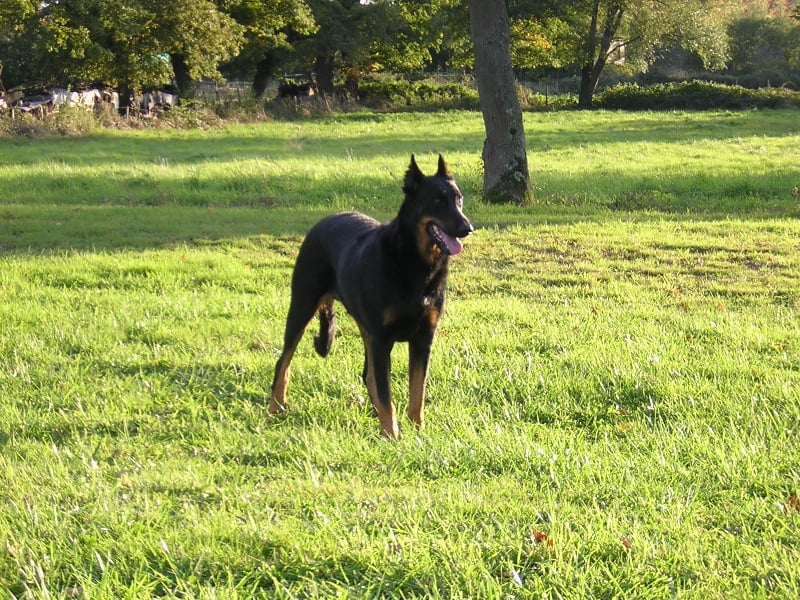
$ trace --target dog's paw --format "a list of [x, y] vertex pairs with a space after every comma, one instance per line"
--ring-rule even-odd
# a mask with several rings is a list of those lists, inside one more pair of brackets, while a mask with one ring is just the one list
[[390, 440], [400, 440], [401, 436], [399, 429], [396, 423], [394, 423], [388, 426], [381, 426], [381, 435], [386, 438]]
[[280, 403], [273, 398], [271, 398], [268, 408], [269, 415], [277, 415], [282, 413], [288, 409], [289, 405], [286, 403]]

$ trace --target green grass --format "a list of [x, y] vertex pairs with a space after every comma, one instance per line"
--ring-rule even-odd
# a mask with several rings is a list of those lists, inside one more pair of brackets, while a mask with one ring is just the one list
[[[736, 113], [560, 113], [525, 116], [536, 199], [530, 208], [494, 207], [479, 202], [481, 125], [479, 114], [355, 115], [333, 120], [239, 126], [205, 132], [111, 132], [80, 138], [5, 141], [0, 161], [0, 526], [0, 591], [8, 598], [303, 598], [307, 597], [510, 598], [796, 598], [800, 593], [800, 457], [800, 220], [789, 190], [800, 182], [796, 162], [800, 140], [797, 111]], [[289, 412], [269, 419], [265, 401], [280, 346], [292, 260], [304, 232], [322, 214], [351, 207], [388, 219], [400, 201], [399, 183], [412, 151], [429, 171], [442, 150], [467, 196], [466, 211], [480, 227], [452, 266], [448, 303], [433, 353], [426, 430], [417, 434], [404, 417], [400, 442], [384, 441], [363, 399], [361, 342], [354, 322], [343, 316], [330, 358], [321, 360], [305, 338], [293, 365]], [[405, 347], [394, 351], [393, 397], [404, 411], [407, 368]]]

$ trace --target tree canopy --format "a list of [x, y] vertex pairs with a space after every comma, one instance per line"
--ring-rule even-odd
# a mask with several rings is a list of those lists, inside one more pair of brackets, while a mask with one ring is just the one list
[[[458, 0], [112, 0], [3, 0], [0, 4], [0, 76], [5, 86], [70, 85], [99, 82], [131, 90], [173, 82], [184, 94], [191, 94], [193, 82], [205, 78], [244, 78], [251, 81], [256, 95], [262, 95], [269, 80], [284, 72], [313, 74], [322, 93], [355, 86], [366, 73], [389, 71], [405, 73], [428, 69], [473, 69], [473, 50], [466, 2]], [[708, 69], [772, 69], [773, 73], [800, 69], [800, 25], [796, 0], [506, 0], [510, 34], [510, 53], [514, 72], [545, 73], [556, 71], [581, 78], [580, 103], [588, 107], [601, 76], [609, 65], [628, 74], [646, 71], [663, 53], [681, 48]]]
[[161, 84], [181, 77], [174, 67], [179, 61], [186, 79], [219, 76], [218, 65], [238, 53], [243, 39], [242, 27], [210, 0], [183, 0], [167, 3], [156, 0], [56, 0], [50, 3], [41, 3], [36, 0], [11, 0], [11, 4], [4, 3], [0, 19], [0, 54], [3, 58], [4, 77], [13, 84], [37, 85], [54, 84], [68, 85], [77, 82], [100, 82], [132, 90]]

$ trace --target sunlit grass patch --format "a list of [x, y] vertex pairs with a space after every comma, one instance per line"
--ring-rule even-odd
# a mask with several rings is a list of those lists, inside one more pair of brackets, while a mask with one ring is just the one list
[[[478, 201], [480, 128], [475, 114], [378, 116], [339, 123], [269, 124], [259, 131], [233, 129], [224, 135], [182, 132], [171, 146], [151, 135], [122, 135], [132, 160], [155, 165], [152, 185], [132, 185], [115, 138], [81, 141], [95, 150], [80, 172], [49, 162], [50, 178], [86, 195], [63, 199], [34, 178], [41, 167], [24, 152], [15, 163], [4, 153], [0, 223], [0, 495], [0, 589], [13, 597], [407, 597], [411, 598], [796, 597], [800, 583], [797, 536], [800, 471], [796, 450], [800, 408], [798, 305], [800, 294], [800, 227], [791, 198], [780, 190], [794, 176], [788, 163], [748, 182], [746, 193], [764, 201], [752, 207], [735, 194], [736, 176], [696, 193], [680, 177], [702, 178], [714, 155], [676, 161], [670, 154], [704, 131], [724, 141], [755, 136], [792, 139], [782, 113], [638, 115], [604, 113], [532, 116], [530, 134], [563, 146], [551, 163], [536, 163], [535, 179], [552, 189], [530, 208], [488, 206]], [[441, 144], [467, 197], [466, 211], [480, 227], [451, 264], [449, 297], [433, 350], [425, 431], [417, 432], [403, 416], [401, 441], [382, 440], [360, 379], [363, 357], [357, 326], [342, 310], [332, 354], [323, 361], [312, 351], [311, 330], [298, 349], [288, 396], [292, 408], [279, 418], [268, 418], [265, 402], [281, 343], [292, 263], [303, 234], [323, 213], [353, 207], [388, 219], [400, 200], [399, 182], [411, 152], [438, 117], [451, 125], [428, 140], [432, 151]], [[572, 142], [593, 132], [593, 145], [609, 144], [615, 119], [642, 143], [641, 176], [599, 175], [601, 151], [592, 157]], [[407, 351], [395, 347], [392, 392], [402, 415], [407, 395]], [[741, 153], [742, 173], [760, 169], [761, 154]], [[165, 202], [147, 205], [155, 187], [168, 190]], [[593, 191], [568, 171], [592, 173]], [[423, 145], [420, 165], [433, 165], [436, 155]], [[25, 150], [36, 153], [54, 140], [41, 140]], [[672, 146], [644, 144], [667, 136]]]

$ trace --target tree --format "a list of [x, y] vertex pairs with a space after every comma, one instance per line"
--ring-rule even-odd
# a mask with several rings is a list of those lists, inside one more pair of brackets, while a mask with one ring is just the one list
[[471, 69], [474, 63], [474, 50], [471, 38], [470, 25], [470, 17], [468, 4], [458, 0], [441, 0], [439, 8], [432, 16], [429, 26], [435, 31], [440, 32], [441, 36], [440, 42], [435, 59], [438, 66], [459, 69]]
[[244, 28], [228, 15], [218, 10], [217, 6], [211, 0], [181, 0], [177, 2], [163, 2], [163, 0], [147, 0], [158, 24], [155, 34], [163, 51], [169, 54], [174, 80], [180, 94], [185, 97], [193, 97], [196, 80], [203, 78], [217, 79], [221, 77], [218, 68], [219, 64], [229, 59], [237, 54], [244, 40], [243, 36]]
[[436, 17], [442, 9], [442, 0], [394, 0], [374, 3], [374, 8], [370, 13], [368, 19], [370, 24], [369, 51], [370, 66], [376, 70], [392, 70], [404, 72], [421, 70], [431, 63], [432, 58], [431, 51], [436, 51], [441, 46], [443, 35], [440, 29], [433, 24]]
[[727, 25], [739, 3], [735, 0], [580, 0], [569, 2], [562, 0], [509, 0], [510, 13], [518, 39], [520, 27], [530, 37], [532, 31], [539, 39], [538, 54], [533, 57], [546, 66], [575, 68], [580, 74], [579, 106], [586, 108], [591, 107], [594, 94], [601, 76], [610, 62], [629, 73], [646, 71], [661, 52], [680, 46], [696, 55], [706, 68], [723, 68], [727, 55]]
[[291, 53], [295, 41], [311, 36], [317, 32], [318, 28], [311, 11], [305, 0], [228, 0], [225, 4], [228, 14], [244, 27], [245, 42], [239, 54], [224, 67], [227, 73], [252, 80], [253, 93], [257, 97], [263, 96], [269, 80], [273, 77], [282, 57]]
[[8, 68], [9, 72], [20, 72], [24, 69], [25, 53], [18, 51], [25, 46], [18, 45], [19, 40], [25, 36], [25, 26], [36, 14], [39, 7], [39, 0], [6, 0], [0, 4], [0, 94], [5, 92], [2, 78], [4, 69]]
[[419, 0], [372, 0], [368, 3], [357, 0], [307, 0], [319, 29], [314, 36], [297, 41], [294, 45], [298, 58], [306, 70], [315, 72], [319, 89], [324, 95], [334, 92], [336, 82], [344, 73], [355, 88], [360, 74], [390, 69], [406, 71], [422, 68], [431, 61], [431, 49], [441, 44], [441, 33], [434, 30], [431, 24], [442, 0], [427, 1]]
[[612, 57], [624, 53], [627, 69], [643, 71], [653, 61], [658, 50], [678, 45], [697, 54], [706, 68], [722, 68], [727, 55], [726, 32], [729, 0], [582, 0], [583, 12], [575, 14], [574, 24], [583, 32], [581, 44], [578, 49], [578, 61], [581, 77], [579, 96], [579, 107], [590, 108], [601, 74]]
[[728, 68], [737, 73], [748, 73], [757, 76], [761, 82], [768, 81], [779, 82], [793, 79], [800, 70], [800, 23], [790, 16], [771, 16], [764, 13], [760, 16], [748, 16], [737, 20], [730, 26], [731, 48], [731, 58]]
[[[6, 23], [5, 35], [0, 36], [0, 53], [5, 63], [5, 73], [9, 86], [14, 87], [24, 85], [31, 86], [64, 82], [66, 73], [75, 74], [76, 79], [92, 81], [104, 70], [109, 61], [100, 48], [91, 41], [90, 28], [99, 26], [98, 15], [90, 10], [90, 2], [77, 0], [67, 8], [59, 3], [49, 4], [16, 0], [16, 6], [9, 6], [4, 3], [0, 20]], [[21, 9], [19, 13], [13, 14], [13, 9]]]
[[560, 68], [570, 63], [571, 57], [570, 29], [568, 24], [560, 18], [548, 16], [541, 19], [520, 17], [510, 19], [511, 44], [511, 57], [513, 65], [517, 69]]
[[[10, 59], [7, 75], [18, 85], [70, 84], [100, 82], [120, 87], [124, 98], [125, 92], [167, 83], [176, 75], [184, 87], [190, 79], [217, 76], [217, 64], [237, 51], [241, 38], [239, 27], [233, 20], [219, 12], [211, 0], [179, 0], [169, 3], [158, 0], [55, 0], [48, 3], [13, 0], [26, 10], [0, 36], [0, 55]], [[0, 33], [10, 17], [4, 5], [0, 16]], [[184, 71], [174, 73], [170, 60]]]
[[529, 199], [530, 191], [525, 137], [521, 110], [510, 57], [509, 22], [504, 0], [469, 0], [471, 32], [475, 55], [474, 75], [477, 83], [486, 133], [482, 156], [484, 164], [484, 197], [491, 202], [511, 201], [522, 204]]

